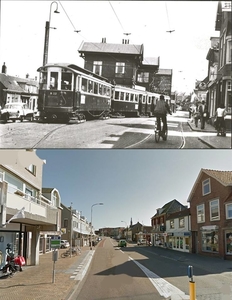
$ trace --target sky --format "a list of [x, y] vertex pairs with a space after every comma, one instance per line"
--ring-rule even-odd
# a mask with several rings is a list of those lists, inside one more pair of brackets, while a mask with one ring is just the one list
[[232, 167], [231, 150], [167, 150], [163, 149], [159, 150], [84, 150], [80, 149], [76, 150], [61, 149], [57, 150], [38, 150], [37, 148], [36, 152], [39, 157], [46, 160], [46, 164], [43, 167], [43, 187], [50, 187], [58, 189], [61, 197], [61, 202], [68, 207], [72, 204], [73, 209], [80, 210], [89, 222], [91, 219], [91, 206], [96, 203], [105, 203], [102, 205], [97, 205], [93, 207], [92, 221], [95, 229], [107, 227], [122, 227], [129, 226], [132, 217], [133, 224], [139, 222], [144, 225], [151, 226], [151, 217], [156, 214], [156, 210], [162, 207], [167, 203], [175, 199], [184, 205], [189, 205], [187, 199], [196, 180], [201, 168], [217, 170], [232, 171]]
[[[203, 80], [207, 75], [207, 63], [206, 56], [210, 47], [210, 37], [219, 36], [219, 32], [215, 32], [215, 24], [218, 1], [212, 1], [89, 1], [56, 1], [52, 5], [52, 1], [21, 1], [1, 0], [0, 59], [0, 64], [6, 63], [8, 75], [25, 77], [28, 72], [30, 78], [38, 77], [37, 69], [43, 64], [43, 57], [45, 30], [45, 24], [51, 14], [51, 27], [57, 27], [50, 30], [48, 62], [56, 63], [61, 62], [73, 63], [83, 67], [85, 62], [79, 55], [78, 50], [83, 42], [91, 42], [96, 43], [101, 42], [104, 37], [108, 43], [121, 43], [122, 39], [129, 38], [131, 44], [144, 45], [144, 57], [160, 57], [160, 68], [173, 69], [173, 91], [190, 93], [194, 89], [196, 80]], [[59, 14], [53, 13], [57, 2]], [[171, 33], [165, 32], [169, 30], [176, 30]], [[78, 33], [74, 30], [82, 30]], [[130, 35], [123, 34], [130, 33]]]

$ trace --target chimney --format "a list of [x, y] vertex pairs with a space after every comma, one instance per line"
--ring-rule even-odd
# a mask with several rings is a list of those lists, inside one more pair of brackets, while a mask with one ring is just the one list
[[2, 66], [2, 73], [6, 74], [7, 72], [7, 68], [5, 64], [5, 61], [4, 64]]
[[102, 43], [106, 43], [106, 38], [102, 38]]

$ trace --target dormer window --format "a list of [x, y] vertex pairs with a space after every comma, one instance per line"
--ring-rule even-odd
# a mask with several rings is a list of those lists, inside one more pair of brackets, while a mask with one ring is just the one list
[[207, 179], [203, 181], [202, 184], [202, 195], [204, 196], [211, 193], [210, 179]]

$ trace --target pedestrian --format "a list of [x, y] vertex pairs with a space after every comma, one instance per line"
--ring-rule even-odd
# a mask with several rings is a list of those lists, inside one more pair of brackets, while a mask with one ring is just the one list
[[207, 118], [208, 114], [207, 110], [208, 110], [204, 100], [203, 99], [202, 103], [199, 108], [200, 118], [201, 125], [201, 129], [204, 129], [205, 127], [205, 122]]
[[198, 127], [198, 121], [200, 117], [199, 110], [199, 108], [198, 101], [195, 106], [193, 108], [192, 112], [192, 116], [194, 120], [195, 126]]
[[218, 137], [221, 132], [222, 136], [224, 136], [226, 135], [225, 120], [226, 112], [227, 114], [225, 107], [223, 103], [221, 103], [217, 109], [216, 112], [215, 117], [216, 115], [216, 122], [215, 127], [217, 131], [217, 135]]

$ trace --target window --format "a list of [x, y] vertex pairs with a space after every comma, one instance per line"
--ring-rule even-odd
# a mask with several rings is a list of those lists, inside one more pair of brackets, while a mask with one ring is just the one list
[[210, 201], [210, 220], [218, 220], [220, 219], [219, 204], [219, 199], [215, 199], [217, 200]]
[[119, 74], [124, 74], [125, 72], [125, 63], [121, 62], [116, 62], [116, 64], [115, 73], [121, 75]]
[[225, 237], [226, 245], [226, 254], [228, 254], [232, 255], [232, 232], [230, 231], [226, 231], [225, 235], [226, 239]]
[[227, 65], [229, 63], [231, 63], [232, 53], [232, 40], [230, 39], [231, 40], [227, 40], [226, 49], [226, 61]]
[[230, 204], [226, 204], [226, 219], [232, 219], [232, 203]]
[[200, 204], [202, 205], [198, 205], [197, 208], [197, 223], [205, 222], [205, 211], [204, 204]]
[[29, 171], [34, 175], [36, 175], [36, 166], [32, 164], [30, 164], [28, 168], [28, 172]]
[[179, 228], [184, 228], [185, 224], [185, 219], [183, 218], [179, 218]]
[[50, 83], [50, 89], [57, 89], [58, 85], [58, 72], [51, 72]]
[[94, 73], [101, 76], [102, 74], [102, 61], [94, 61], [93, 64], [93, 73]]
[[218, 238], [218, 231], [216, 230], [210, 230], [206, 231], [203, 231], [202, 234], [202, 251], [217, 252], [218, 252], [219, 245]]
[[88, 79], [82, 78], [82, 86], [81, 87], [82, 91], [87, 91], [87, 80]]
[[72, 88], [72, 73], [68, 72], [62, 72], [61, 85], [61, 89], [64, 90], [71, 90]]
[[64, 219], [64, 228], [68, 228], [68, 219]]
[[149, 73], [147, 72], [140, 72], [142, 73], [138, 73], [137, 80], [139, 82], [144, 83], [148, 83], [149, 81]]
[[170, 220], [170, 228], [173, 229], [174, 229], [174, 220], [172, 220], [174, 219]]
[[203, 181], [202, 184], [202, 192], [203, 196], [204, 196], [211, 193], [210, 183], [210, 179], [207, 179]]

